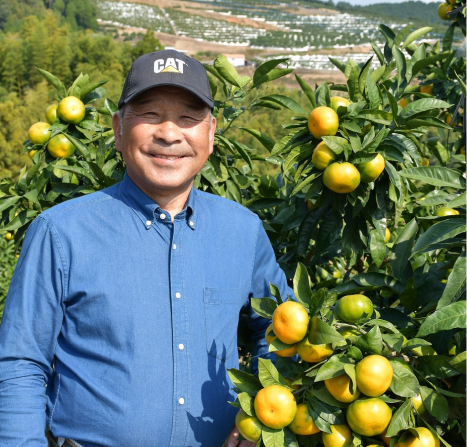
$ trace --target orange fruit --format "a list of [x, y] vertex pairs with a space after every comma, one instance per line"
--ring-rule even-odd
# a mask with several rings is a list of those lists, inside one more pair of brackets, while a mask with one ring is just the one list
[[446, 207], [439, 207], [441, 208], [437, 208], [435, 212], [435, 216], [446, 216], [457, 215], [461, 214], [456, 210], [452, 208]]
[[50, 128], [50, 124], [45, 122], [37, 122], [31, 126], [28, 132], [28, 137], [32, 144], [45, 144], [50, 139], [51, 135]]
[[319, 432], [320, 430], [316, 426], [308, 410], [308, 404], [300, 404], [297, 406], [297, 410], [292, 422], [290, 423], [289, 428], [295, 433], [301, 435], [311, 435]]
[[443, 20], [449, 20], [449, 18], [447, 15], [451, 10], [452, 12], [452, 5], [451, 5], [447, 3], [441, 3], [438, 8], [437, 11], [439, 17]]
[[383, 401], [377, 398], [368, 398], [370, 399], [357, 400], [348, 407], [346, 414], [348, 424], [353, 431], [364, 436], [373, 436], [381, 434], [388, 426], [392, 416], [389, 406]]
[[279, 385], [272, 385], [260, 390], [257, 394], [254, 401], [254, 405], [256, 416], [263, 424], [271, 428], [280, 429], [290, 424], [294, 419], [297, 409], [297, 405], [294, 397], [291, 391], [284, 387]]
[[341, 375], [330, 379], [325, 379], [325, 385], [330, 394], [337, 400], [341, 402], [349, 403], [354, 401], [361, 395], [360, 390], [355, 386], [352, 394], [350, 387], [351, 385], [351, 380], [349, 376], [345, 373]]
[[5, 236], [5, 238], [8, 242], [9, 241], [13, 240], [14, 236], [11, 232], [7, 232]]
[[59, 118], [68, 123], [74, 124], [78, 124], [82, 121], [85, 115], [85, 107], [82, 101], [78, 98], [74, 96], [69, 96], [62, 99], [58, 106], [57, 110], [57, 114]]
[[[346, 113], [346, 109], [348, 107], [351, 103], [348, 99], [338, 96], [335, 96], [331, 97], [331, 108], [340, 116]], [[344, 107], [345, 109], [345, 110], [338, 111], [339, 107]]]
[[385, 161], [384, 157], [379, 153], [375, 158], [367, 162], [361, 163], [356, 166], [361, 176], [361, 181], [365, 183], [369, 183], [375, 181], [381, 174], [385, 167]]
[[324, 142], [320, 142], [316, 147], [313, 152], [312, 157], [312, 161], [315, 167], [321, 170], [325, 170], [324, 169], [337, 159], [335, 152], [330, 149]]
[[356, 367], [356, 378], [357, 386], [363, 394], [372, 397], [376, 397], [382, 395], [390, 386], [393, 376], [393, 369], [388, 359], [380, 355], [370, 355], [361, 360]]
[[422, 157], [421, 162], [421, 166], [429, 166], [430, 162], [430, 159]]
[[[448, 113], [445, 116], [445, 123], [449, 125], [450, 126], [455, 126], [456, 124], [456, 120], [453, 121], [452, 120], [452, 114]], [[451, 120], [452, 121], [452, 125], [451, 122]]]
[[440, 447], [440, 442], [437, 436], [433, 434], [430, 430], [424, 427], [416, 427], [415, 429], [420, 437], [418, 438], [408, 431], [404, 433], [400, 441], [396, 445], [396, 447]]
[[420, 92], [428, 94], [431, 94], [433, 90], [434, 86], [434, 84], [429, 84], [420, 87]]
[[465, 155], [465, 146], [463, 146], [462, 148], [461, 146], [460, 153], [460, 154]]
[[323, 184], [329, 189], [337, 193], [349, 193], [356, 189], [360, 183], [361, 175], [355, 166], [348, 162], [338, 163], [337, 162], [329, 165], [325, 170], [323, 176]]
[[46, 110], [46, 119], [49, 124], [53, 124], [54, 122], [57, 118], [57, 112], [58, 104], [51, 104]]
[[297, 302], [293, 301], [287, 301], [278, 306], [273, 313], [272, 321], [272, 325], [274, 333], [282, 342], [289, 344], [293, 344], [303, 339], [306, 335], [308, 330], [309, 316], [304, 306]]
[[355, 295], [347, 295], [339, 299], [336, 303], [334, 312], [339, 319], [345, 322], [353, 324], [358, 322], [360, 323], [368, 320], [373, 313], [373, 303], [366, 295], [357, 294]]
[[322, 441], [325, 447], [349, 447], [353, 445], [353, 437], [352, 433], [350, 429], [347, 425], [331, 425], [331, 434], [323, 432], [322, 435]]
[[398, 102], [401, 107], [401, 108], [405, 108], [408, 104], [412, 102], [411, 98], [409, 97], [403, 97], [405, 98], [401, 98]]
[[308, 339], [309, 338], [305, 338], [297, 344], [297, 352], [303, 360], [312, 363], [316, 363], [326, 359], [332, 356], [333, 352], [331, 344], [311, 344]]
[[412, 402], [413, 405], [416, 411], [420, 414], [422, 414], [426, 412], [426, 408], [423, 402], [420, 394], [419, 394], [416, 396], [411, 398]]
[[53, 157], [58, 158], [66, 158], [71, 156], [75, 151], [75, 146], [68, 140], [64, 134], [59, 134], [50, 139], [47, 146], [48, 151]]
[[321, 106], [314, 109], [310, 114], [308, 121], [308, 127], [311, 133], [315, 138], [320, 139], [324, 136], [334, 136], [337, 132], [339, 125], [339, 121], [337, 113], [331, 107]]
[[249, 415], [242, 410], [240, 410], [237, 414], [235, 421], [235, 425], [242, 436], [249, 441], [258, 442], [261, 436], [262, 425], [258, 418]]
[[385, 236], [384, 241], [385, 243], [389, 242], [391, 235], [390, 231], [387, 227], [385, 231]]
[[[276, 351], [274, 351], [276, 355], [278, 355], [282, 357], [291, 357], [297, 354], [296, 345], [292, 347]], [[273, 335], [270, 335], [270, 333], [273, 329], [273, 325], [271, 324], [270, 324], [266, 331], [265, 336], [266, 342], [267, 342], [269, 346], [277, 337]]]
[[32, 159], [37, 151], [38, 150], [30, 150], [28, 153], [29, 158]]

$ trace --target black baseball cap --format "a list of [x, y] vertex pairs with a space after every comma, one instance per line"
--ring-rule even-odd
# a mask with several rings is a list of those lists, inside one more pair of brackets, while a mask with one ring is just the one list
[[160, 86], [174, 86], [182, 88], [194, 94], [211, 109], [213, 109], [214, 103], [211, 93], [208, 77], [206, 71], [200, 62], [181, 53], [175, 50], [169, 49], [146, 54], [135, 60], [125, 81], [121, 97], [118, 104], [119, 109], [136, 97], [142, 93], [152, 88]]

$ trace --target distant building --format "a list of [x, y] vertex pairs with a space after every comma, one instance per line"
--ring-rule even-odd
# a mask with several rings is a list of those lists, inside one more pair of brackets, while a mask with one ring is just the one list
[[243, 54], [224, 54], [229, 62], [235, 67], [244, 66], [246, 65], [245, 55]]

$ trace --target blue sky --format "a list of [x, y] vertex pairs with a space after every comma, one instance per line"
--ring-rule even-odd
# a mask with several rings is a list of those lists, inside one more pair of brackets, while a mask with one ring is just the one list
[[[407, 1], [405, 0], [342, 0], [354, 5], [367, 5], [379, 3], [398, 3], [402, 1]], [[441, 1], [439, 0], [421, 0], [426, 3], [435, 2], [439, 3]], [[334, 0], [335, 4], [336, 3], [340, 0]]]

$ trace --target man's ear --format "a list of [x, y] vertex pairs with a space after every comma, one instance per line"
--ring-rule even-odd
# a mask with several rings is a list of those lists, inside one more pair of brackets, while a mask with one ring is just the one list
[[114, 113], [112, 117], [112, 124], [114, 132], [116, 150], [120, 152], [121, 152], [121, 128], [122, 124], [119, 115], [118, 117], [118, 113]]
[[211, 126], [210, 126], [209, 145], [209, 154], [212, 154], [213, 150], [214, 142], [214, 137], [216, 128], [216, 124], [217, 122], [215, 117], [212, 117]]

